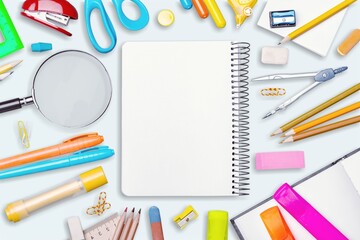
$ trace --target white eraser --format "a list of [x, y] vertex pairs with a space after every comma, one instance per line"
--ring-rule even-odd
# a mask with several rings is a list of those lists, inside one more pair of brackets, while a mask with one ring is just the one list
[[271, 64], [282, 65], [287, 64], [288, 61], [289, 51], [287, 48], [281, 47], [263, 47], [262, 50], [261, 62], [265, 64]]
[[73, 240], [85, 240], [85, 235], [84, 237], [82, 226], [79, 217], [71, 217], [67, 219], [69, 229], [70, 233], [70, 239]]

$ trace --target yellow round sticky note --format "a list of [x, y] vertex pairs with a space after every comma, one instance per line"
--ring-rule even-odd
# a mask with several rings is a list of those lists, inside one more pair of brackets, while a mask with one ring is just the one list
[[165, 26], [165, 27], [169, 26], [173, 24], [175, 19], [174, 13], [170, 10], [162, 10], [158, 15], [158, 21], [161, 26]]

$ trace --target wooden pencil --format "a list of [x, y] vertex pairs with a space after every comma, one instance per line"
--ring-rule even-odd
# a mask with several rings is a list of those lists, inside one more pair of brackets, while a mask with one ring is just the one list
[[0, 69], [0, 74], [2, 74], [11, 70], [16, 66], [22, 62], [22, 60], [17, 60], [19, 61], [14, 61], [5, 65], [1, 66]]
[[133, 208], [130, 214], [127, 218], [126, 222], [119, 239], [122, 240], [126, 240], [126, 236], [127, 237], [131, 226], [133, 221], [133, 219], [135, 208]]
[[294, 39], [313, 28], [324, 21], [333, 16], [356, 1], [357, 0], [345, 0], [322, 14], [299, 28], [295, 30], [282, 39], [282, 41], [278, 45], [283, 44], [289, 41]]
[[285, 124], [275, 131], [271, 136], [272, 136], [283, 133], [288, 130], [302, 122], [320, 112], [332, 105], [336, 103], [354, 93], [360, 90], [360, 83], [358, 83], [341, 93], [321, 104], [312, 109], [296, 118], [293, 120]]
[[119, 239], [122, 232], [122, 228], [123, 229], [126, 218], [127, 210], [128, 208], [126, 207], [117, 224], [115, 231], [113, 235], [112, 240], [117, 240]]
[[136, 233], [140, 218], [141, 212], [141, 208], [138, 212], [137, 216], [134, 218], [133, 222], [129, 231], [129, 233], [126, 239], [127, 240], [133, 240]]
[[9, 76], [14, 72], [12, 70], [11, 72], [7, 72], [7, 73], [0, 74], [0, 81], [3, 80]]
[[287, 138], [280, 143], [283, 143], [294, 142], [320, 134], [330, 131], [347, 126], [353, 124], [360, 122], [360, 115], [355, 117], [354, 117], [346, 119], [346, 120], [339, 121], [332, 124], [327, 125], [317, 128], [310, 130], [297, 134], [294, 135], [288, 138]]
[[323, 116], [311, 121], [289, 130], [289, 131], [285, 133], [282, 137], [290, 136], [296, 134], [297, 134], [313, 127], [321, 124], [335, 118], [360, 108], [360, 102], [355, 102], [357, 103], [352, 104], [333, 112], [324, 116]]

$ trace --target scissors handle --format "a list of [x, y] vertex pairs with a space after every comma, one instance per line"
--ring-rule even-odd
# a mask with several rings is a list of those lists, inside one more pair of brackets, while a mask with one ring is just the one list
[[148, 24], [149, 20], [149, 13], [145, 5], [139, 0], [130, 0], [135, 3], [139, 9], [140, 13], [140, 17], [136, 20], [129, 19], [125, 14], [122, 8], [122, 3], [126, 0], [112, 0], [118, 14], [119, 20], [123, 25], [123, 26], [132, 31], [136, 31], [142, 29]]
[[[85, 12], [85, 19], [88, 35], [91, 42], [94, 48], [101, 53], [107, 53], [114, 49], [115, 46], [117, 41], [115, 30], [111, 21], [105, 10], [104, 6], [101, 0], [85, 0], [84, 8]], [[90, 20], [91, 14], [94, 9], [98, 9], [100, 13], [104, 26], [109, 37], [111, 42], [109, 46], [105, 48], [101, 47], [96, 40], [92, 29]]]

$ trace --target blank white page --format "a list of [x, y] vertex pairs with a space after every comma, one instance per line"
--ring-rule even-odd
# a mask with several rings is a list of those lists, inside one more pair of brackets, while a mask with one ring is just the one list
[[132, 196], [221, 196], [232, 195], [232, 110], [231, 87], [231, 42], [132, 42], [124, 44], [122, 51], [122, 167], [122, 190], [125, 195]]
[[[266, 5], [258, 22], [258, 25], [266, 29], [283, 37], [317, 17], [343, 1], [344, 0], [268, 0]], [[340, 12], [293, 40], [296, 43], [322, 56], [326, 56], [338, 30], [346, 11], [346, 8]], [[297, 22], [296, 27], [274, 28], [270, 28], [269, 11], [281, 11], [283, 10], [295, 10], [296, 14], [296, 20]], [[278, 42], [282, 39], [279, 37]]]
[[[303, 182], [295, 187], [294, 189], [349, 239], [360, 239], [360, 197], [342, 164], [339, 163], [334, 166]], [[308, 240], [316, 239], [284, 209], [273, 199], [272, 199], [236, 219], [235, 222], [244, 239], [251, 239], [271, 240], [270, 236], [267, 231], [265, 226], [261, 219], [260, 214], [267, 209], [274, 206], [278, 206], [284, 218], [293, 234], [295, 239]], [[360, 159], [360, 152], [358, 152], [342, 162], [345, 163], [352, 162]], [[359, 164], [354, 172], [360, 172]]]
[[356, 153], [358, 154], [355, 154], [344, 161], [341, 162], [341, 163], [344, 167], [347, 174], [352, 182], [357, 191], [360, 196], [360, 152]]

